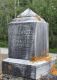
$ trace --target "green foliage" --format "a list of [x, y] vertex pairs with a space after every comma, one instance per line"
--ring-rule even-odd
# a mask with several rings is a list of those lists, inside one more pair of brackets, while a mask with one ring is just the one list
[[[8, 41], [8, 37], [7, 33], [8, 23], [14, 18], [21, 12], [25, 10], [25, 9], [29, 7], [30, 8], [35, 11], [35, 12], [46, 20], [49, 24], [49, 38], [50, 36], [49, 40], [50, 44], [50, 48], [56, 48], [57, 50], [57, 43], [56, 45], [57, 41], [57, 0], [0, 0], [0, 40], [4, 41]], [[0, 45], [1, 47], [1, 42]]]
[[0, 46], [3, 47], [8, 47], [8, 45], [7, 41], [0, 41]]
[[50, 48], [50, 53], [56, 53], [57, 52], [57, 48]]

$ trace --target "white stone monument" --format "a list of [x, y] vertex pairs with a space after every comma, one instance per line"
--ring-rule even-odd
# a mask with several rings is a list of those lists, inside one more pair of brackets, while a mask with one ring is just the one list
[[3, 69], [2, 67], [3, 74], [8, 75], [12, 75], [13, 77], [17, 77], [17, 78], [21, 77], [22, 79], [23, 80], [37, 80], [41, 78], [41, 76], [44, 76], [48, 74], [51, 68], [51, 67], [54, 63], [56, 58], [55, 57], [48, 61], [48, 59], [46, 62], [45, 58], [42, 62], [42, 60], [38, 60], [38, 58], [43, 57], [41, 58], [46, 57], [47, 57], [49, 53], [49, 41], [48, 37], [49, 39], [48, 34], [48, 23], [38, 15], [30, 9], [27, 9], [19, 15], [18, 14], [17, 18], [13, 19], [13, 21], [9, 23], [8, 33], [9, 47], [9, 58], [8, 58], [4, 60], [3, 61], [2, 65]]

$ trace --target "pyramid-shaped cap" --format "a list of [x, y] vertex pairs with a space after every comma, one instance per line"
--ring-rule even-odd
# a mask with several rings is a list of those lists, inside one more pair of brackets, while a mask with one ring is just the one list
[[34, 17], [39, 16], [37, 14], [30, 9], [29, 8], [27, 9], [19, 15], [16, 17]]
[[27, 9], [19, 15], [18, 14], [17, 18], [13, 19], [14, 20], [10, 23], [19, 23], [32, 22], [45, 22], [45, 20], [38, 15], [30, 9], [29, 8]]

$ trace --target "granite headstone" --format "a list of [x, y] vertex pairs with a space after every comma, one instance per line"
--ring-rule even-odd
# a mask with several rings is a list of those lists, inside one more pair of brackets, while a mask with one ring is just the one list
[[9, 38], [8, 41], [9, 39], [9, 57], [12, 58], [23, 59], [27, 60], [31, 60], [31, 58], [35, 56], [35, 57], [38, 56], [36, 57], [42, 56], [46, 56], [49, 50], [48, 39], [48, 23], [38, 15], [30, 9], [28, 9], [26, 10], [18, 16], [16, 16], [18, 17], [12, 20], [14, 21], [10, 22], [8, 30], [8, 34]]

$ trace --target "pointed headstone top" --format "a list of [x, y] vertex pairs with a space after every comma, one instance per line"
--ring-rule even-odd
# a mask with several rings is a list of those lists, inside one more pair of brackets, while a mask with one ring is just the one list
[[19, 15], [16, 17], [34, 17], [39, 16], [37, 14], [30, 9], [29, 8], [27, 9]]
[[30, 9], [29, 8], [27, 9], [19, 15], [16, 17], [18, 18], [14, 18], [11, 23], [14, 23], [12, 24], [16, 23], [20, 23], [33, 22], [47, 22], [37, 14]]

